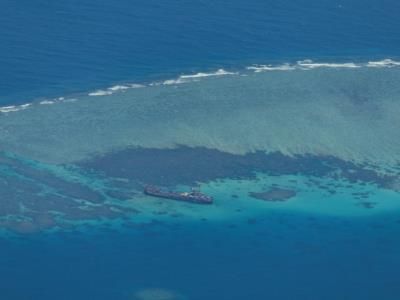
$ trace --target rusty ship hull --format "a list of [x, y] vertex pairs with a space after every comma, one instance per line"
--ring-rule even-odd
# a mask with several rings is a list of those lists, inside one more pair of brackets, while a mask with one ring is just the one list
[[144, 193], [147, 195], [159, 198], [169, 199], [174, 200], [186, 202], [200, 204], [212, 204], [213, 202], [213, 198], [199, 192], [178, 192], [161, 189], [162, 188], [152, 186], [148, 186], [144, 188]]

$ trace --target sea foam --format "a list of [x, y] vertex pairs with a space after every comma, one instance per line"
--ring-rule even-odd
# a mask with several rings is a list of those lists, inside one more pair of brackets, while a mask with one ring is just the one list
[[92, 96], [100, 96], [111, 95], [112, 93], [112, 91], [104, 90], [97, 90], [93, 92], [91, 92], [87, 95]]
[[396, 61], [391, 59], [384, 59], [379, 61], [359, 62], [315, 62], [309, 58], [304, 60], [300, 60], [295, 63], [287, 63], [274, 65], [272, 64], [259, 64], [247, 67], [246, 69], [256, 72], [271, 71], [289, 71], [301, 69], [302, 70], [309, 70], [319, 68], [329, 68], [340, 69], [349, 68], [351, 69], [367, 67], [391, 68], [396, 67], [400, 67], [400, 61]]
[[259, 65], [251, 66], [247, 67], [247, 70], [254, 70], [255, 72], [270, 71], [286, 71], [295, 70], [296, 68], [295, 66], [288, 64], [290, 63], [284, 63], [286, 64], [279, 65], [273, 66], [275, 65]]
[[400, 62], [399, 61], [395, 61], [391, 59], [383, 59], [385, 60], [377, 61], [371, 61], [367, 63], [367, 67], [377, 67], [381, 68], [388, 67], [396, 67], [400, 66]]
[[219, 69], [215, 72], [206, 73], [200, 72], [196, 74], [188, 75], [182, 75], [178, 78], [185, 79], [200, 78], [207, 77], [218, 76], [231, 75], [235, 75], [239, 73], [237, 72], [230, 72], [223, 69]]
[[[219, 69], [213, 72], [200, 72], [193, 74], [183, 74], [174, 79], [169, 79], [147, 83], [129, 83], [119, 84], [103, 89], [99, 89], [88, 93], [87, 96], [109, 96], [115, 93], [125, 92], [131, 89], [135, 89], [165, 85], [166, 86], [177, 85], [194, 82], [211, 77], [218, 77], [230, 75], [235, 75], [246, 76], [250, 73], [247, 71], [253, 71], [257, 73], [269, 71], [278, 71], [282, 72], [286, 71], [305, 70], [322, 69], [326, 68], [339, 69], [372, 68], [391, 68], [400, 67], [400, 62], [390, 58], [384, 58], [386, 59], [364, 62], [315, 62], [310, 59], [300, 60], [294, 63], [272, 64], [259, 64], [248, 66], [244, 69], [235, 72], [222, 69]], [[77, 101], [77, 98], [69, 98], [59, 97], [57, 98], [44, 100], [21, 105], [13, 105], [0, 107], [0, 112], [3, 113], [16, 112], [28, 108], [29, 106], [37, 104], [42, 105], [50, 105], [59, 103], [72, 102]]]
[[362, 66], [360, 65], [352, 62], [342, 63], [316, 63], [311, 60], [304, 60], [302, 61], [298, 61], [297, 64], [298, 67], [309, 69], [320, 68], [359, 68]]
[[222, 76], [231, 75], [237, 75], [240, 73], [238, 72], [233, 72], [227, 71], [223, 69], [218, 69], [217, 71], [213, 72], [205, 73], [207, 72], [201, 72], [194, 74], [185, 74], [181, 75], [176, 79], [169, 79], [162, 82], [163, 85], [171, 85], [180, 84], [197, 81], [203, 78], [210, 77]]
[[0, 107], [0, 112], [4, 113], [15, 112], [22, 110], [24, 110], [28, 108], [28, 107], [32, 105], [32, 103], [26, 103], [26, 104], [11, 106], [6, 106]]
[[116, 92], [119, 92], [124, 91], [130, 89], [142, 88], [146, 85], [133, 83], [133, 84], [116, 85], [110, 87], [105, 90], [97, 90], [88, 94], [90, 96], [104, 96], [111, 95]]

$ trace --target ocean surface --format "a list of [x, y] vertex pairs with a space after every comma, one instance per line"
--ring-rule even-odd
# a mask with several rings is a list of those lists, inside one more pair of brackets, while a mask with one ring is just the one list
[[318, 59], [327, 58], [332, 60], [399, 57], [400, 39], [398, 35], [400, 3], [393, 0], [368, 0], [330, 1], [301, 0], [291, 1], [253, 0], [245, 4], [239, 0], [228, 1], [154, 1], [121, 0], [115, 1], [74, 0], [52, 2], [41, 0], [35, 2], [24, 0], [17, 1], [3, 0], [0, 4], [0, 103], [24, 102], [48, 96], [58, 96], [100, 88], [116, 83], [134, 80], [146, 82], [175, 76], [181, 73], [193, 73], [221, 68], [235, 68], [261, 63], [294, 61], [298, 59]]
[[[63, 1], [5, 1], [0, 2], [0, 297], [9, 300], [43, 299], [200, 300], [208, 299], [397, 300], [400, 294], [400, 101], [400, 4], [396, 1], [230, 1]], [[145, 185], [157, 185], [171, 190], [186, 191], [193, 187], [214, 198], [213, 205], [199, 205], [155, 198], [142, 194]]]

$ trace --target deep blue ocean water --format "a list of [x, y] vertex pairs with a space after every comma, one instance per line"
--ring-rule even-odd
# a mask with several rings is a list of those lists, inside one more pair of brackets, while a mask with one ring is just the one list
[[[289, 213], [267, 218], [258, 218], [257, 223], [244, 221], [234, 228], [222, 223], [178, 224], [161, 224], [122, 233], [103, 229], [96, 233], [71, 233], [49, 237], [24, 238], [10, 246], [8, 242], [2, 242], [1, 271], [2, 280], [0, 286], [3, 294], [9, 299], [157, 299], [316, 299], [379, 299], [394, 300], [399, 297], [398, 272], [400, 265], [398, 257], [399, 240], [395, 236], [399, 229], [399, 220], [388, 214], [385, 218], [355, 219], [321, 217]], [[143, 289], [166, 289], [185, 298], [134, 298], [135, 291]]]
[[398, 1], [390, 0], [382, 2], [378, 0], [322, 1], [307, 0], [287, 1], [254, 0], [244, 3], [238, 0], [230, 1], [132, 1], [128, 0], [110, 1], [77, 0], [52, 2], [43, 0], [33, 2], [5, 0], [0, 2], [0, 103], [26, 102], [32, 99], [49, 96], [59, 96], [101, 87], [127, 80], [149, 81], [155, 78], [163, 78], [184, 72], [202, 71], [219, 67], [235, 68], [253, 63], [281, 62], [300, 59], [328, 57], [332, 60], [347, 58], [384, 58], [398, 55], [400, 47], [400, 38], [398, 33], [400, 5]]
[[[345, 213], [339, 203], [337, 216], [319, 210], [303, 212], [273, 209], [254, 214], [250, 201], [241, 218], [218, 218], [204, 221], [210, 211], [195, 211], [195, 221], [187, 216], [158, 220], [158, 214], [147, 216], [135, 226], [96, 225], [61, 232], [8, 235], [0, 236], [0, 298], [9, 300], [54, 299], [183, 300], [290, 299], [311, 300], [328, 299], [398, 300], [400, 293], [400, 238], [400, 214], [395, 204], [393, 210], [357, 216]], [[153, 1], [98, 1], [90, 0], [50, 1], [2, 0], [0, 6], [0, 106], [26, 103], [36, 99], [46, 99], [106, 88], [124, 82], [140, 83], [175, 78], [179, 75], [224, 68], [235, 72], [253, 64], [294, 62], [303, 59], [334, 62], [363, 62], [400, 57], [400, 2], [376, 0], [322, 1], [309, 0], [287, 1], [254, 0], [248, 1]], [[38, 105], [17, 115], [0, 113], [1, 151], [16, 148], [29, 159], [40, 157], [46, 162], [46, 151], [54, 151], [53, 160], [69, 156], [60, 140], [46, 143], [53, 133], [47, 113], [56, 113], [60, 122], [54, 132], [67, 136], [78, 136], [75, 142], [103, 147], [94, 129], [92, 141], [85, 130], [80, 139], [78, 126], [99, 128], [100, 137], [112, 123], [115, 129], [135, 118], [121, 114], [129, 98], [138, 99], [169, 99], [173, 109], [181, 105], [171, 100], [202, 92], [201, 88], [187, 89], [160, 87], [160, 91], [140, 91], [132, 95], [79, 101], [80, 109]], [[346, 78], [360, 84], [353, 89], [342, 82], [336, 87], [339, 76], [336, 69], [329, 73], [317, 73], [309, 78], [332, 78], [333, 89], [320, 88], [327, 95], [356, 98], [361, 111], [374, 112], [385, 121], [387, 111], [397, 111], [386, 103], [396, 98], [395, 89], [385, 93], [385, 86], [395, 87], [399, 77], [396, 71], [378, 71], [371, 76], [366, 70], [345, 73]], [[267, 91], [279, 91], [271, 98], [282, 96], [279, 81], [292, 83], [291, 98], [299, 79], [276, 75]], [[232, 190], [216, 200], [216, 207], [226, 209], [242, 205], [229, 203]], [[54, 183], [41, 173], [22, 173], [33, 170], [20, 168], [22, 174], [50, 186]], [[0, 165], [1, 184], [0, 198], [11, 196], [6, 193], [8, 170]], [[24, 197], [37, 191], [9, 180], [15, 187], [15, 194]], [[150, 125], [162, 117], [163, 106], [153, 114], [143, 108]], [[223, 91], [206, 82], [205, 90], [222, 98]], [[398, 136], [390, 135], [393, 144], [384, 144], [383, 149], [396, 150]], [[369, 85], [382, 94], [363, 93]], [[16, 128], [32, 132], [32, 136], [13, 132]], [[250, 83], [243, 84], [243, 90], [257, 91]], [[81, 149], [74, 144], [72, 153], [79, 157]], [[323, 190], [320, 201], [332, 201]], [[42, 135], [34, 130], [35, 126], [41, 129], [50, 129]], [[353, 107], [351, 113], [345, 105], [343, 111], [349, 115], [359, 109]], [[9, 164], [1, 152], [0, 162], [5, 165]], [[115, 106], [107, 106], [107, 101], [115, 100]], [[80, 120], [79, 109], [88, 120]], [[375, 85], [370, 84], [375, 78], [382, 79]], [[221, 83], [232, 88], [229, 79]], [[312, 84], [304, 92], [305, 96], [313, 88]], [[372, 183], [372, 191], [382, 197]], [[61, 190], [65, 187], [56, 182], [55, 186]], [[99, 102], [98, 112], [92, 103]], [[114, 113], [109, 119], [107, 111]]]

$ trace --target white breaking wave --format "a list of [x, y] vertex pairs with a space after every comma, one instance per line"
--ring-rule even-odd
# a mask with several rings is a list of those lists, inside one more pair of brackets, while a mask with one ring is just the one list
[[117, 85], [110, 87], [105, 90], [97, 90], [88, 94], [90, 96], [104, 96], [113, 94], [115, 92], [129, 90], [127, 89], [141, 88], [145, 87], [145, 85], [139, 84], [127, 84], [123, 85]]
[[112, 91], [104, 90], [96, 90], [98, 91], [91, 92], [87, 95], [92, 96], [100, 96], [111, 95], [112, 93]]
[[117, 86], [113, 86], [109, 88], [107, 89], [111, 91], [125, 90], [130, 88], [129, 86], [123, 85], [115, 85]]
[[248, 70], [254, 70], [255, 72], [270, 71], [282, 71], [295, 70], [296, 68], [296, 67], [287, 63], [286, 64], [274, 66], [275, 65], [259, 65], [247, 67]]
[[63, 97], [59, 97], [49, 100], [44, 100], [39, 102], [40, 105], [51, 105], [62, 102], [74, 102], [78, 100], [75, 98], [67, 98], [67, 99]]
[[138, 84], [134, 83], [135, 84], [118, 85], [113, 86], [108, 88], [107, 90], [110, 91], [118, 91], [136, 88], [142, 88], [146, 86], [142, 84]]
[[29, 103], [26, 103], [28, 104], [8, 106], [0, 107], [0, 112], [5, 113], [14, 112], [26, 109], [33, 104]]
[[220, 76], [229, 75], [236, 75], [239, 73], [237, 72], [230, 72], [223, 69], [219, 69], [215, 72], [209, 73], [205, 73], [201, 72], [196, 74], [190, 75], [182, 75], [178, 78], [183, 79], [201, 78], [204, 77]]
[[400, 67], [400, 61], [396, 61], [391, 59], [385, 59], [378, 61], [370, 61], [366, 63], [345, 62], [341, 63], [315, 62], [309, 59], [305, 59], [307, 60], [298, 61], [294, 64], [287, 63], [279, 65], [274, 65], [270, 64], [266, 65], [256, 65], [250, 66], [245, 69], [250, 70], [255, 72], [272, 71], [279, 71], [304, 70], [309, 70], [319, 68], [350, 68], [350, 69], [366, 67], [387, 68]]
[[396, 67], [400, 66], [400, 62], [392, 60], [393, 59], [383, 59], [385, 60], [377, 61], [371, 61], [367, 63], [367, 67], [377, 67], [381, 68], [386, 67]]
[[55, 101], [49, 100], [46, 100], [39, 102], [39, 104], [44, 105], [50, 105], [56, 103]]
[[142, 84], [138, 84], [134, 83], [135, 84], [131, 84], [130, 83], [129, 88], [143, 88], [146, 86]]
[[44, 105], [49, 105], [54, 104], [58, 102], [64, 102], [66, 101], [64, 97], [57, 97], [59, 98], [55, 98], [50, 100], [44, 100], [39, 102], [39, 104]]
[[342, 63], [315, 63], [311, 60], [302, 60], [304, 61], [299, 61], [297, 62], [297, 66], [308, 69], [321, 68], [358, 68], [362, 67], [362, 66], [352, 62]]
[[[166, 80], [161, 83], [164, 85], [170, 85], [181, 84], [191, 82], [190, 80], [185, 80], [181, 78], [177, 78], [179, 79], [172, 79]], [[156, 83], [156, 84], [153, 85], [160, 85]]]
[[[106, 96], [111, 95], [117, 92], [125, 92], [125, 90], [164, 85], [176, 85], [198, 81], [204, 78], [211, 77], [216, 77], [230, 75], [234, 75], [247, 76], [249, 73], [245, 71], [246, 70], [255, 72], [256, 73], [268, 71], [283, 71], [306, 70], [310, 70], [318, 68], [344, 68], [351, 69], [367, 67], [368, 68], [391, 68], [400, 67], [400, 62], [389, 58], [380, 60], [355, 63], [357, 62], [314, 62], [313, 60], [309, 59], [302, 60], [295, 63], [271, 64], [258, 64], [246, 67], [244, 70], [235, 72], [219, 69], [213, 72], [201, 72], [194, 74], [184, 74], [174, 79], [169, 79], [162, 81], [158, 81], [144, 84], [130, 83], [119, 84], [103, 89], [96, 90], [88, 93], [87, 96]], [[35, 103], [28, 103], [30, 104], [5, 106], [0, 108], [0, 112], [3, 113], [13, 112], [25, 109]], [[37, 104], [44, 105], [50, 105], [63, 102], [74, 102], [78, 100], [74, 98], [65, 99], [64, 97], [54, 98], [55, 99], [42, 100]]]
[[173, 85], [187, 83], [191, 82], [195, 82], [201, 79], [202, 78], [219, 76], [234, 75], [239, 75], [239, 72], [233, 72], [227, 71], [223, 69], [218, 69], [217, 71], [208, 73], [201, 72], [194, 74], [182, 75], [180, 76], [176, 79], [170, 79], [166, 80], [161, 83], [153, 83], [149, 85], [152, 86], [156, 86], [161, 84], [164, 85]]
[[[176, 79], [170, 79], [166, 80], [161, 83], [163, 85], [171, 85], [180, 84], [198, 81], [198, 80], [202, 78], [220, 76], [233, 75], [237, 75], [240, 73], [238, 72], [230, 72], [223, 69], [218, 69], [217, 71], [208, 73], [201, 72], [194, 74], [189, 74], [185, 75], [185, 74], [180, 76]], [[154, 84], [150, 84], [150, 86], [156, 86], [161, 84], [159, 83], [152, 83]]]

